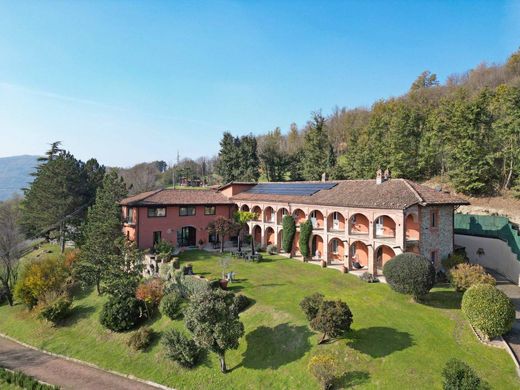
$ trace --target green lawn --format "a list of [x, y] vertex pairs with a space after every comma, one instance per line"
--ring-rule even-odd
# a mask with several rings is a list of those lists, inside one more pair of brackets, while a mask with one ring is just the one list
[[[45, 349], [95, 363], [101, 366], [182, 389], [214, 388], [219, 389], [317, 389], [317, 382], [306, 372], [310, 356], [321, 351], [332, 351], [344, 373], [341, 380], [342, 387], [399, 389], [438, 388], [442, 386], [441, 370], [449, 358], [456, 357], [466, 361], [495, 389], [513, 389], [519, 386], [514, 364], [506, 351], [479, 344], [459, 310], [460, 296], [447, 287], [434, 288], [425, 304], [412, 303], [408, 297], [395, 293], [385, 284], [365, 284], [354, 276], [277, 256], [271, 256], [261, 263], [248, 263], [234, 259], [231, 266], [239, 281], [231, 287], [233, 291], [244, 293], [256, 301], [241, 317], [247, 331], [238, 350], [227, 353], [227, 362], [232, 371], [225, 375], [220, 373], [215, 356], [210, 354], [202, 365], [192, 370], [183, 369], [163, 357], [162, 346], [157, 342], [147, 352], [131, 352], [125, 343], [129, 334], [116, 334], [105, 330], [98, 323], [100, 307], [106, 298], [89, 292], [75, 301], [72, 317], [65, 326], [54, 328], [37, 320], [21, 306], [0, 308], [0, 332]], [[319, 336], [309, 329], [298, 305], [302, 297], [317, 291], [322, 292], [330, 299], [342, 299], [348, 303], [354, 315], [353, 329], [347, 337], [326, 345], [316, 346]], [[209, 277], [221, 275], [218, 256], [199, 251], [189, 251], [181, 254], [181, 261], [193, 264], [194, 271]], [[158, 334], [171, 327], [183, 328], [183, 323], [162, 317], [149, 323]]]

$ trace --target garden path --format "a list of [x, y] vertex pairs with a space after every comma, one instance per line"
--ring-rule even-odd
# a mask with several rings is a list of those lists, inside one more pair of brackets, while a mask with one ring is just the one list
[[51, 355], [22, 345], [9, 339], [0, 336], [0, 367], [22, 372], [44, 382], [59, 386], [63, 389], [88, 390], [100, 390], [104, 389], [117, 390], [149, 390], [159, 388], [138, 381], [107, 372], [97, 368]]

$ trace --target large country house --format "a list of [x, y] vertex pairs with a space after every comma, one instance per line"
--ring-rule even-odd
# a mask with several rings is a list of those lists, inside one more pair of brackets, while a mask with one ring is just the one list
[[[124, 231], [128, 238], [136, 241], [140, 248], [150, 248], [162, 238], [179, 247], [203, 245], [215, 240], [207, 230], [208, 223], [218, 216], [231, 218], [236, 210], [248, 210], [256, 213], [257, 218], [246, 228], [259, 245], [276, 245], [280, 251], [283, 233], [282, 222], [283, 215], [293, 215], [297, 226], [303, 221], [310, 219], [313, 225], [311, 244], [313, 257], [326, 260], [329, 264], [340, 262], [351, 268], [354, 262], [361, 264], [374, 274], [383, 267], [384, 263], [399, 253], [406, 252], [419, 253], [431, 260], [439, 268], [441, 259], [453, 252], [453, 217], [455, 208], [468, 202], [451, 195], [405, 179], [391, 179], [379, 174], [376, 180], [354, 180], [309, 182], [253, 183], [233, 182], [225, 185], [216, 190], [185, 190], [165, 189], [139, 194], [125, 199], [121, 202], [124, 220]], [[297, 227], [292, 255], [299, 256]]]

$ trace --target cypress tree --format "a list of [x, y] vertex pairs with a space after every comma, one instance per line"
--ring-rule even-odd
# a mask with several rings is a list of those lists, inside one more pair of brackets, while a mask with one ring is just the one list
[[296, 230], [295, 222], [293, 217], [289, 215], [285, 215], [282, 220], [283, 237], [282, 244], [282, 249], [287, 253], [291, 253], [292, 251], [293, 242]]
[[306, 260], [310, 257], [310, 253], [309, 244], [312, 233], [313, 226], [312, 225], [312, 220], [308, 220], [300, 224], [300, 230], [299, 245], [300, 251], [305, 260]]

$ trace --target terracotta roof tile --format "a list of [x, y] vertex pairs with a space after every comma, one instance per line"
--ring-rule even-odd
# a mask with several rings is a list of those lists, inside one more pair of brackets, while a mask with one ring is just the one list
[[222, 194], [214, 190], [201, 190], [175, 189], [163, 189], [159, 190], [140, 194], [124, 199], [119, 203], [122, 205], [134, 205], [139, 206], [162, 205], [197, 204], [233, 204], [232, 201]]
[[403, 179], [391, 179], [378, 185], [375, 180], [356, 180], [330, 181], [338, 185], [328, 190], [321, 190], [310, 196], [301, 196], [258, 194], [253, 194], [246, 191], [238, 194], [231, 198], [236, 201], [240, 200], [310, 204], [327, 206], [350, 207], [372, 208], [405, 209], [415, 204], [425, 205], [430, 204], [469, 204], [464, 200], [443, 192], [439, 192], [422, 185]]

